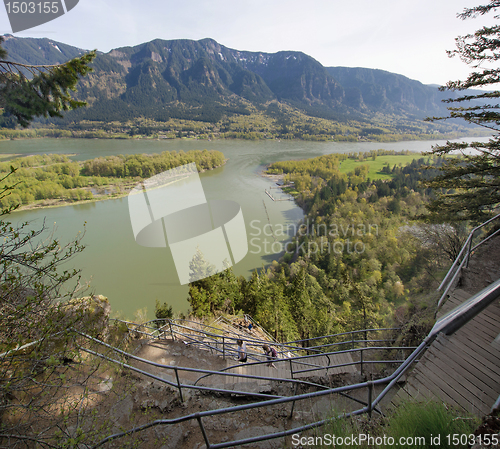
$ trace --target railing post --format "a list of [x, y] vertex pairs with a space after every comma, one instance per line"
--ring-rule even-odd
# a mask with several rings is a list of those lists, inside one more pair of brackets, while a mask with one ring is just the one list
[[[289, 417], [289, 419], [292, 419], [293, 417], [294, 408], [295, 404], [296, 401], [294, 400], [293, 399], [292, 404], [291, 411]], [[298, 395], [297, 394], [297, 391], [298, 385], [296, 382], [294, 390], [294, 396]]]
[[169, 319], [169, 325], [172, 338], [172, 341], [175, 341], [175, 338], [173, 332], [171, 321]]
[[352, 341], [352, 350], [354, 350], [354, 333], [351, 333]]
[[373, 383], [372, 381], [368, 381], [367, 383], [368, 387], [368, 413], [371, 420], [372, 413], [372, 409], [373, 409], [372, 405], [373, 387]]
[[295, 378], [293, 376], [293, 365], [292, 358], [289, 359], [290, 365], [290, 373], [291, 379]]
[[472, 244], [473, 236], [472, 234], [471, 237], [469, 241], [467, 252], [465, 258], [466, 256], [466, 259], [465, 268], [469, 268], [468, 267], [470, 256]]
[[177, 368], [174, 368], [175, 373], [177, 382], [180, 395], [181, 402], [185, 402], [183, 400], [181, 384], [179, 379], [178, 372]]
[[226, 337], [222, 336], [222, 348], [223, 358], [225, 361], [225, 338]]
[[210, 447], [210, 444], [207, 435], [200, 417], [198, 413], [196, 417], [196, 418], [199, 424], [204, 440], [205, 440], [207, 449], [211, 448]]
[[362, 376], [363, 374], [363, 350], [361, 347], [360, 352], [360, 372]]

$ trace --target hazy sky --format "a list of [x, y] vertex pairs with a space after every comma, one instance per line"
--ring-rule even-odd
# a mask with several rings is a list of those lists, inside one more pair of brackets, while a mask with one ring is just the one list
[[[457, 58], [449, 59], [445, 51], [455, 49], [454, 37], [471, 32], [493, 21], [490, 17], [462, 21], [455, 16], [465, 8], [487, 3], [468, 0], [284, 0], [174, 0], [80, 0], [77, 6], [62, 17], [16, 35], [20, 37], [45, 37], [85, 49], [96, 49], [106, 52], [113, 48], [135, 45], [155, 39], [199, 39], [210, 37], [227, 47], [242, 50], [272, 52], [283, 50], [301, 51], [313, 57], [325, 66], [343, 66], [376, 68], [398, 73], [425, 83], [443, 84], [450, 80], [463, 79], [471, 69]], [[0, 34], [12, 33], [5, 9], [0, 5]]]

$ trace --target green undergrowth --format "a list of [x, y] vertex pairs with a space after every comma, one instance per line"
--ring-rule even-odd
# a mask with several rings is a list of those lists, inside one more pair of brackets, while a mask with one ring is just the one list
[[435, 317], [436, 307], [439, 296], [435, 291], [430, 293], [412, 296], [409, 300], [395, 308], [394, 316], [395, 326], [400, 328], [396, 336], [394, 346], [418, 346], [429, 333], [436, 321]]
[[[479, 419], [467, 414], [462, 410], [457, 410], [443, 403], [435, 401], [420, 402], [414, 401], [407, 401], [391, 411], [386, 417], [375, 417], [371, 419], [366, 415], [347, 418], [332, 419], [328, 424], [316, 430], [315, 435], [310, 437], [304, 437], [300, 442], [316, 448], [328, 447], [343, 448], [390, 448], [396, 446], [400, 448], [427, 448], [431, 449], [464, 448], [468, 447], [469, 440], [473, 440], [473, 433], [479, 424]], [[458, 439], [454, 439], [454, 435], [458, 435]]]

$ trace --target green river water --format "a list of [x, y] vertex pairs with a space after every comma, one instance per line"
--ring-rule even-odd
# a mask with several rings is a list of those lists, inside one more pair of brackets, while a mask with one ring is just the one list
[[[385, 143], [351, 143], [284, 141], [222, 141], [178, 140], [159, 141], [139, 140], [37, 139], [33, 140], [0, 141], [0, 154], [41, 154], [58, 153], [71, 154], [73, 159], [80, 160], [115, 154], [154, 153], [165, 151], [182, 151], [212, 149], [222, 151], [229, 162], [223, 167], [201, 174], [201, 180], [207, 199], [228, 199], [241, 204], [249, 242], [249, 252], [234, 268], [235, 274], [249, 276], [252, 270], [269, 264], [280, 257], [279, 253], [289, 236], [277, 235], [277, 242], [270, 233], [269, 220], [275, 229], [292, 231], [303, 216], [302, 210], [291, 201], [273, 202], [264, 191], [272, 185], [270, 180], [260, 175], [267, 164], [279, 160], [310, 158], [324, 154], [368, 151], [381, 148], [393, 150], [428, 151], [437, 141], [428, 141]], [[69, 241], [86, 228], [84, 242], [86, 249], [71, 261], [70, 265], [82, 269], [83, 278], [91, 283], [89, 293], [101, 294], [108, 297], [114, 313], [119, 313], [123, 317], [132, 318], [137, 309], [147, 307], [149, 316], [153, 318], [156, 299], [170, 303], [176, 311], [187, 311], [189, 306], [187, 300], [188, 287], [180, 285], [169, 248], [150, 248], [139, 246], [134, 240], [128, 210], [127, 197], [91, 203], [13, 213], [9, 220], [14, 223], [30, 221], [35, 228], [41, 226], [43, 220], [62, 242]], [[277, 197], [284, 198], [284, 194], [276, 193]]]

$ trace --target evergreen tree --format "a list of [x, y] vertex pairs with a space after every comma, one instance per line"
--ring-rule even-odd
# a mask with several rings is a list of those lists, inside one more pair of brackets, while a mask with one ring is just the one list
[[[96, 50], [71, 60], [63, 64], [50, 66], [46, 65], [42, 66], [26, 65], [5, 60], [7, 54], [5, 50], [0, 47], [0, 108], [4, 108], [4, 113], [15, 118], [21, 126], [27, 127], [36, 116], [53, 117], [62, 117], [61, 111], [66, 111], [84, 106], [86, 102], [74, 100], [71, 91], [75, 90], [78, 80], [89, 73], [92, 69], [88, 66], [96, 56]], [[0, 36], [0, 46], [5, 38]]]
[[156, 300], [155, 309], [155, 316], [157, 320], [162, 320], [156, 322], [156, 326], [159, 328], [165, 325], [167, 321], [165, 320], [168, 319], [172, 319], [174, 315], [173, 311], [173, 307], [165, 302], [164, 302], [162, 306], [157, 298]]
[[285, 293], [287, 281], [282, 271], [274, 277], [270, 268], [260, 277], [259, 287], [256, 291], [254, 296], [256, 305], [255, 317], [260, 324], [273, 335], [276, 340], [281, 341], [288, 341], [298, 339], [297, 324], [292, 315], [290, 309], [289, 300]]
[[365, 282], [356, 282], [348, 277], [347, 281], [350, 287], [351, 307], [351, 315], [349, 319], [352, 330], [367, 329], [377, 327], [377, 320], [375, 300], [373, 293], [374, 293]]
[[236, 309], [242, 304], [241, 282], [235, 275], [228, 262], [224, 260], [224, 270], [218, 273], [216, 267], [208, 262], [201, 251], [198, 249], [190, 264], [190, 274], [189, 295], [188, 300], [194, 315], [198, 317], [213, 315], [218, 312], [235, 313]]
[[[434, 121], [449, 118], [459, 118], [469, 123], [481, 126], [492, 131], [493, 136], [488, 142], [456, 143], [448, 142], [444, 145], [434, 147], [431, 153], [442, 156], [457, 152], [462, 156], [447, 158], [436, 178], [424, 182], [427, 187], [444, 189], [429, 206], [431, 216], [438, 216], [440, 220], [465, 220], [469, 219], [480, 222], [492, 215], [500, 202], [500, 115], [498, 101], [500, 90], [485, 91], [479, 94], [467, 94], [446, 101], [455, 105], [448, 108], [451, 116], [429, 119]], [[500, 56], [500, 25], [482, 27], [474, 33], [456, 38], [456, 50], [448, 52], [449, 56], [459, 56], [461, 60], [475, 69], [464, 81], [449, 81], [441, 90], [463, 91], [467, 89], [494, 86], [500, 82], [500, 68], [496, 66]], [[500, 0], [491, 0], [489, 4], [466, 9], [458, 17], [462, 19], [475, 18], [497, 10], [500, 6]]]

